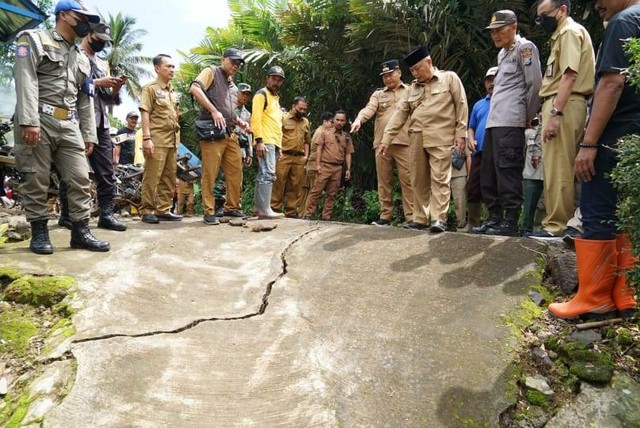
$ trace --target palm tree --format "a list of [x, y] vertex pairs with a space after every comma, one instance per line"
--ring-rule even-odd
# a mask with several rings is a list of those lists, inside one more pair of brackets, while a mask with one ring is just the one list
[[152, 73], [143, 66], [151, 64], [152, 58], [140, 55], [142, 44], [139, 40], [143, 36], [147, 34], [146, 30], [135, 28], [136, 22], [136, 18], [120, 13], [114, 16], [109, 13], [108, 18], [102, 17], [102, 20], [108, 24], [111, 30], [111, 36], [112, 40], [111, 45], [106, 51], [106, 60], [112, 75], [125, 75], [129, 77], [125, 87], [128, 95], [135, 100], [139, 100], [139, 96], [141, 88], [141, 78], [152, 78]]

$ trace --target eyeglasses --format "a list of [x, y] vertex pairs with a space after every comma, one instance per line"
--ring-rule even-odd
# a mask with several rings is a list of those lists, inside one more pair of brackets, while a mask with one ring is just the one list
[[240, 68], [242, 66], [243, 62], [240, 60], [231, 60], [232, 65], [235, 67]]
[[560, 8], [553, 8], [555, 9], [551, 9], [551, 10], [536, 16], [534, 21], [537, 25], [541, 25], [542, 21], [543, 23], [544, 18], [550, 17], [550, 13], [558, 10]]

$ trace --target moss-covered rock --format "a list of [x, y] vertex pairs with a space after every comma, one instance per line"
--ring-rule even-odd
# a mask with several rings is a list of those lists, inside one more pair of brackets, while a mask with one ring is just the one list
[[603, 351], [596, 351], [591, 349], [587, 349], [584, 345], [576, 343], [568, 343], [561, 346], [559, 350], [563, 358], [569, 367], [569, 371], [582, 380], [593, 383], [600, 384], [606, 384], [610, 382], [614, 371], [614, 367], [612, 359], [610, 355]]
[[73, 278], [64, 276], [39, 277], [35, 277], [27, 275], [19, 278], [14, 281], [7, 286], [4, 292], [4, 299], [18, 303], [27, 304], [37, 307], [40, 306], [51, 307], [61, 302], [69, 293], [74, 282]]
[[21, 277], [22, 275], [18, 270], [13, 268], [7, 267], [0, 267], [0, 292], [8, 285]]
[[526, 394], [527, 400], [531, 405], [541, 407], [545, 409], [549, 407], [550, 403], [550, 398], [541, 392], [533, 389], [528, 389]]
[[0, 344], [0, 355], [7, 351], [18, 356], [22, 356], [28, 347], [30, 339], [39, 333], [39, 328], [35, 317], [31, 309], [23, 310], [18, 308], [10, 311], [0, 311], [0, 337], [3, 341]]

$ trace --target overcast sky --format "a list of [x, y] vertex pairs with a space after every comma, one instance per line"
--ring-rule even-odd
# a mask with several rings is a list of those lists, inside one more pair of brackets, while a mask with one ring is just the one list
[[[230, 12], [226, 0], [164, 0], [160, 1], [144, 0], [85, 0], [85, 5], [91, 10], [98, 11], [103, 15], [122, 13], [136, 18], [137, 22], [137, 28], [145, 29], [148, 33], [141, 41], [143, 45], [142, 55], [152, 57], [159, 53], [165, 53], [171, 55], [176, 63], [180, 62], [178, 50], [186, 52], [197, 45], [204, 37], [206, 27], [225, 27], [230, 19]], [[121, 106], [115, 107], [114, 114], [123, 121], [127, 111], [137, 110], [137, 105], [132, 100], [126, 99]]]

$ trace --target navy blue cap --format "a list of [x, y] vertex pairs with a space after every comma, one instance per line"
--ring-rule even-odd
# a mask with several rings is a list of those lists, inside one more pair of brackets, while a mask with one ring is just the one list
[[380, 75], [386, 74], [391, 72], [397, 69], [399, 69], [399, 61], [395, 59], [391, 60], [389, 60], [382, 63], [382, 69]]
[[243, 64], [245, 61], [240, 50], [235, 48], [229, 48], [224, 51], [223, 56], [224, 57], [230, 58], [232, 60], [240, 60]]
[[268, 76], [275, 75], [282, 77], [283, 79], [285, 78], [285, 74], [283, 68], [279, 66], [275, 65], [277, 66], [272, 66], [268, 71]]
[[100, 22], [100, 18], [99, 15], [89, 13], [87, 9], [77, 1], [73, 0], [60, 0], [56, 5], [54, 13], [56, 16], [59, 12], [66, 11], [72, 11], [82, 15], [86, 16], [89, 22], [93, 24], [96, 24]]

